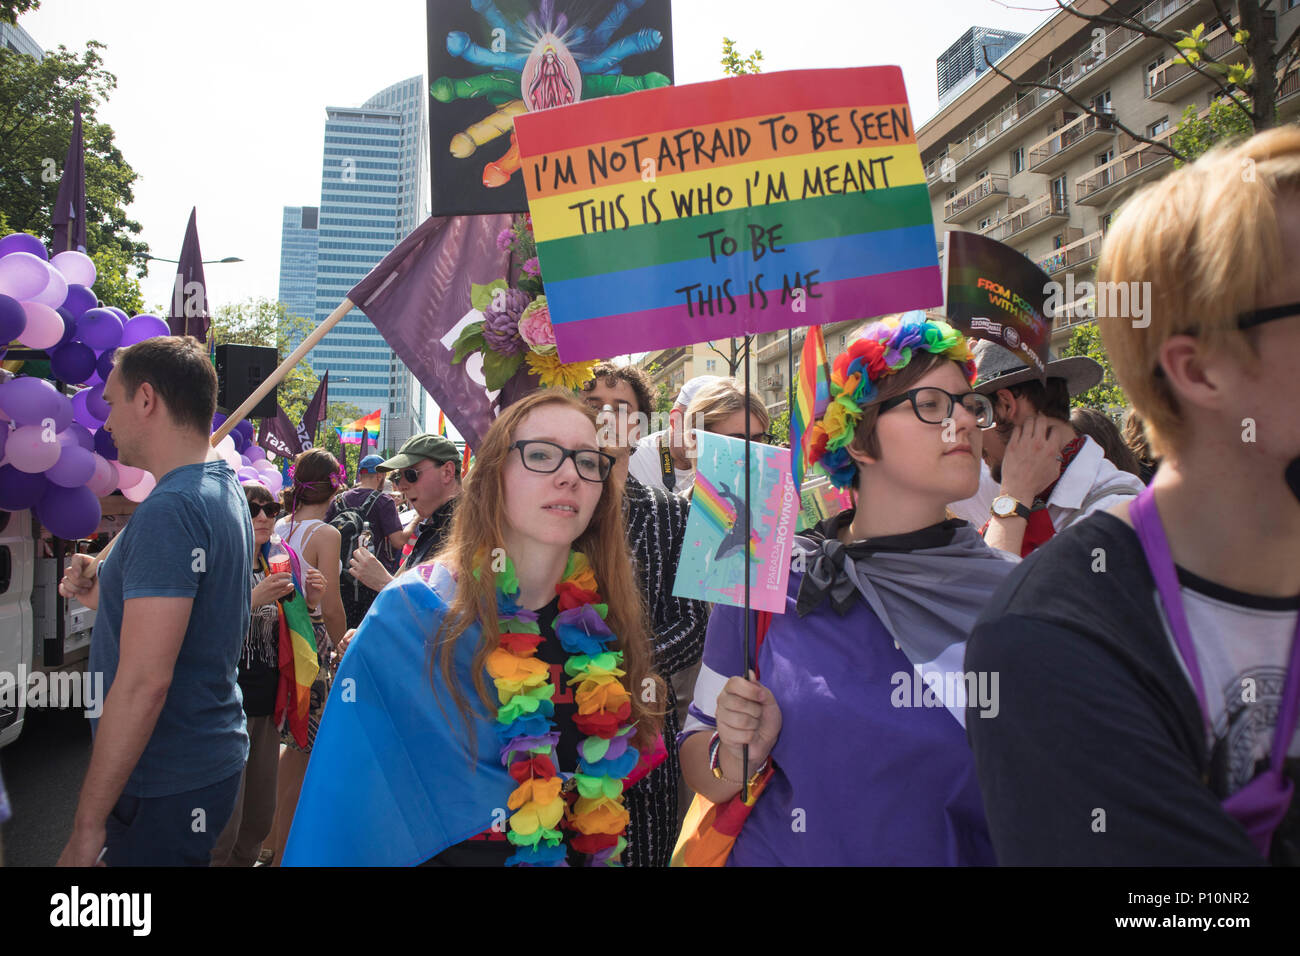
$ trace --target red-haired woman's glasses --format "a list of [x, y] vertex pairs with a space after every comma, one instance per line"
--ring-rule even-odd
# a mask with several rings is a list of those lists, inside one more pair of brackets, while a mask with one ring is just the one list
[[606, 453], [589, 449], [568, 449], [552, 442], [540, 440], [519, 440], [510, 447], [519, 450], [523, 466], [530, 471], [546, 474], [557, 472], [566, 459], [572, 458], [579, 477], [587, 481], [598, 483], [606, 480], [615, 462], [614, 458]]

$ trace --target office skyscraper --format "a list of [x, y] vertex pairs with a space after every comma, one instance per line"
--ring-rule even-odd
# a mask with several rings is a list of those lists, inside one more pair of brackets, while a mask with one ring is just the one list
[[[415, 76], [382, 91], [358, 108], [328, 107], [323, 157], [312, 318], [318, 323], [328, 317], [356, 283], [427, 216], [427, 141], [423, 77]], [[307, 357], [317, 375], [330, 370], [331, 400], [356, 405], [365, 414], [378, 408], [382, 411], [380, 449], [396, 448], [409, 437], [424, 430], [424, 392], [363, 313], [354, 308]]]
[[28, 55], [39, 61], [43, 60], [43, 51], [39, 43], [26, 32], [21, 26], [0, 22], [0, 46], [15, 52]]
[[315, 207], [284, 207], [278, 299], [287, 306], [289, 313], [312, 320], [315, 315], [319, 208]]

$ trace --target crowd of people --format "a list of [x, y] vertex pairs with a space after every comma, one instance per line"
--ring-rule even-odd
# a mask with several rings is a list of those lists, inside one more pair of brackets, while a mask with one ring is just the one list
[[[810, 429], [810, 458], [855, 504], [794, 538], [784, 614], [759, 614], [672, 596], [689, 514], [696, 431], [773, 442], [767, 410], [731, 377], [686, 382], [661, 433], [640, 434], [654, 407], [647, 376], [636, 367], [602, 363], [580, 391], [538, 390], [500, 411], [464, 475], [457, 446], [439, 435], [414, 436], [392, 458], [363, 457], [350, 490], [339, 461], [321, 448], [299, 455], [280, 500], [208, 457], [216, 375], [192, 339], [160, 338], [119, 350], [104, 392], [122, 461], [160, 476], [101, 565], [75, 555], [59, 590], [98, 608], [91, 662], [109, 688], [64, 863], [235, 865], [694, 865], [708, 827], [730, 812], [721, 860], [730, 865], [1300, 864], [1300, 808], [1291, 796], [1300, 772], [1300, 420], [1289, 356], [1300, 351], [1300, 276], [1284, 266], [1300, 242], [1300, 130], [1276, 130], [1212, 153], [1142, 190], [1113, 225], [1102, 248], [1098, 282], [1150, 282], [1150, 323], [1099, 319], [1113, 373], [1132, 402], [1120, 425], [1105, 411], [1070, 406], [1103, 375], [1090, 358], [1052, 359], [1042, 376], [1006, 349], [916, 312], [870, 322], [832, 363], [829, 404]], [[302, 599], [318, 653], [305, 734], [285, 726], [284, 605]], [[293, 572], [275, 572], [268, 556], [279, 546], [293, 553]]]

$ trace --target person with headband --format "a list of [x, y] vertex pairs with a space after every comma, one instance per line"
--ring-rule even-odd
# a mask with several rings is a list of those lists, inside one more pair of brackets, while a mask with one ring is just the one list
[[1143, 421], [1160, 469], [1141, 494], [1087, 518], [1048, 542], [1016, 571], [980, 619], [968, 644], [967, 667], [1000, 671], [1004, 705], [998, 720], [967, 722], [999, 861], [1012, 865], [1153, 866], [1300, 865], [1300, 733], [1300, 490], [1295, 484], [1300, 466], [1300, 376], [1300, 271], [1293, 266], [1300, 243], [1300, 129], [1291, 126], [1216, 149], [1138, 192], [1123, 208], [1101, 247], [1097, 291], [1146, 284], [1147, 311], [1140, 321], [1110, 314], [1098, 318], [1101, 335], [1117, 379]]
[[691, 489], [694, 479], [694, 466], [687, 453], [685, 414], [697, 394], [704, 388], [721, 380], [718, 376], [705, 375], [693, 378], [683, 385], [669, 414], [669, 426], [667, 430], [651, 433], [641, 438], [629, 461], [629, 473], [647, 487], [662, 487], [669, 492], [681, 493]]
[[715, 803], [732, 799], [742, 788], [742, 752], [748, 746], [749, 786], [762, 789], [728, 859], [729, 865], [970, 865], [994, 863], [964, 726], [966, 702], [979, 702], [991, 718], [998, 708], [997, 681], [961, 673], [964, 644], [975, 618], [1019, 559], [988, 547], [968, 522], [946, 518], [946, 503], [972, 496], [978, 483], [982, 428], [992, 422], [990, 402], [970, 389], [975, 370], [966, 341], [956, 329], [915, 312], [871, 323], [833, 364], [828, 407], [810, 429], [810, 463], [818, 463], [837, 487], [853, 487], [858, 504], [796, 539], [784, 614], [772, 615], [760, 645], [757, 615], [750, 623], [750, 657], [759, 679], [742, 674], [743, 611], [719, 604], [709, 622], [701, 671], [681, 745], [683, 772], [692, 789]]
[[616, 865], [626, 845], [624, 790], [662, 760], [661, 707], [666, 692], [651, 668], [652, 648], [623, 522], [621, 482], [611, 476], [613, 458], [600, 448], [595, 413], [568, 392], [541, 389], [504, 408], [484, 436], [455, 514], [448, 543], [431, 561], [410, 569], [381, 591], [341, 663], [310, 765], [286, 855], [287, 865]]

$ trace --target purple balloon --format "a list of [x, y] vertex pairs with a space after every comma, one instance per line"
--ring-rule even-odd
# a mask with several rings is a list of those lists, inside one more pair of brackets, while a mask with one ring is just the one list
[[241, 482], [246, 481], [260, 480], [261, 474], [255, 469], [247, 466], [239, 468], [236, 473], [237, 477]]
[[86, 407], [89, 412], [101, 421], [106, 422], [111, 411], [110, 407], [103, 399], [104, 386], [102, 384], [94, 386], [87, 390]]
[[254, 444], [249, 446], [248, 450], [245, 453], [250, 461], [254, 463], [258, 461], [264, 461], [266, 458], [266, 453], [264, 449]]
[[11, 511], [19, 511], [36, 505], [44, 496], [49, 485], [43, 474], [33, 474], [24, 472], [10, 465], [0, 466], [0, 510]]
[[122, 320], [110, 309], [94, 308], [83, 314], [78, 321], [78, 339], [98, 351], [116, 348], [121, 340], [123, 328]]
[[76, 319], [66, 308], [62, 307], [55, 310], [64, 323], [64, 332], [60, 340], [53, 348], [58, 348], [73, 342], [76, 340]]
[[245, 439], [252, 440], [254, 432], [254, 426], [250, 420], [244, 419], [239, 422], [232, 431], [245, 435]]
[[53, 349], [50, 353], [51, 372], [61, 381], [76, 384], [84, 382], [96, 369], [96, 359], [93, 350], [88, 346], [78, 342], [73, 342]]
[[86, 287], [70, 282], [63, 305], [71, 314], [75, 318], [79, 318], [87, 311], [97, 307], [98, 301], [93, 291]]
[[66, 446], [75, 444], [89, 451], [94, 451], [94, 437], [92, 432], [81, 424], [75, 422], [57, 435], [60, 443]]
[[75, 421], [90, 430], [94, 431], [100, 429], [103, 424], [104, 420], [96, 417], [94, 413], [90, 411], [87, 405], [90, 389], [83, 389], [74, 394], [70, 400], [73, 408]]
[[71, 447], [65, 447], [57, 462], [44, 473], [50, 483], [66, 488], [73, 488], [81, 486], [91, 479], [95, 471], [95, 454], [74, 443]]
[[105, 383], [113, 367], [115, 353], [118, 349], [114, 348], [103, 351], [96, 363], [94, 371]]
[[229, 434], [234, 442], [236, 452], [242, 456], [248, 445], [248, 439], [241, 433], [235, 430]]
[[118, 451], [111, 434], [101, 426], [94, 434], [94, 450], [106, 460], [113, 461], [118, 460]]
[[5, 422], [0, 422], [0, 459], [3, 459], [5, 452], [5, 447], [10, 430], [9, 424]]
[[214, 414], [212, 426], [210, 433], [215, 431], [227, 420], [228, 416], [224, 413], [218, 411]]
[[26, 326], [26, 316], [19, 301], [7, 295], [0, 294], [0, 345], [4, 345], [16, 339], [24, 330]]
[[106, 306], [107, 309], [117, 315], [123, 324], [129, 320], [129, 316], [121, 308], [110, 306]]
[[83, 485], [78, 487], [62, 487], [51, 484], [36, 508], [36, 514], [41, 523], [55, 536], [68, 540], [74, 540], [93, 535], [101, 519], [101, 508], [95, 494]]
[[72, 409], [66, 397], [62, 395], [48, 381], [30, 376], [24, 376], [0, 385], [0, 407], [16, 422], [22, 424], [36, 424], [47, 418], [55, 418], [56, 431], [60, 431], [72, 421]]
[[25, 252], [36, 256], [48, 262], [49, 257], [43, 242], [35, 236], [25, 233], [12, 233], [0, 240], [0, 257], [16, 252]]
[[125, 325], [120, 345], [122, 347], [132, 345], [150, 338], [169, 335], [170, 331], [165, 321], [153, 314], [142, 314], [129, 319]]
[[50, 275], [52, 268], [43, 260], [27, 252], [19, 251], [0, 258], [0, 290], [20, 301], [33, 301], [50, 283]]

